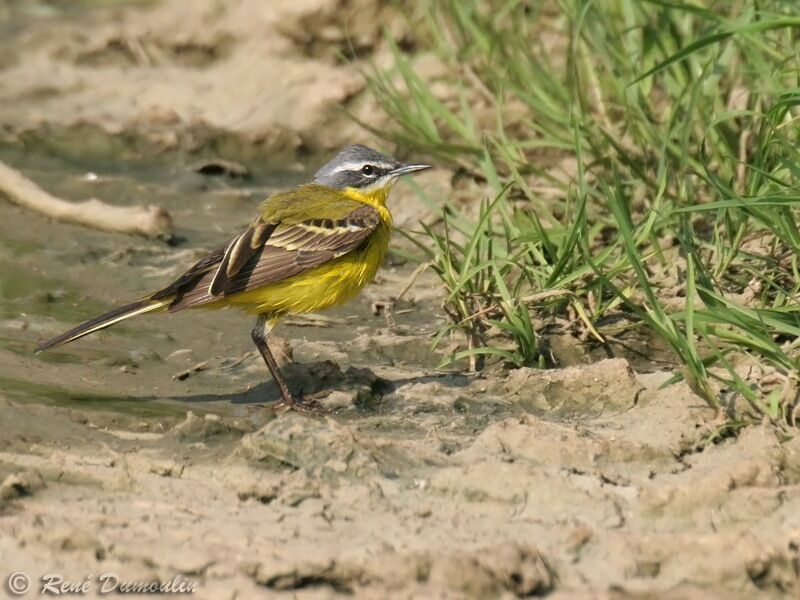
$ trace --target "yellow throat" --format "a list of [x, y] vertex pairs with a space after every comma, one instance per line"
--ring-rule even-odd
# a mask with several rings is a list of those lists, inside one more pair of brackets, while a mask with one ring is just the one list
[[382, 220], [388, 227], [392, 227], [392, 214], [386, 206], [387, 200], [393, 186], [390, 183], [377, 189], [366, 189], [360, 190], [355, 188], [349, 187], [342, 190], [347, 197], [353, 200], [367, 204], [375, 208], [378, 212]]

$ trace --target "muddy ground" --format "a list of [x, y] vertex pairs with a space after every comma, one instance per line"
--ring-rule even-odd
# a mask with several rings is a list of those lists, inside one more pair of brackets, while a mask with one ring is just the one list
[[[395, 256], [359, 300], [340, 310], [291, 320], [279, 329], [284, 354], [296, 359], [284, 369], [296, 392], [336, 389], [326, 402], [338, 410], [325, 418], [273, 414], [268, 405], [279, 395], [250, 343], [251, 318], [231, 312], [197, 312], [142, 318], [40, 356], [32, 355], [35, 343], [115, 305], [157, 289], [250, 219], [260, 197], [303, 180], [306, 173], [254, 160], [269, 153], [272, 125], [294, 121], [265, 110], [241, 129], [214, 121], [213, 107], [238, 100], [231, 92], [241, 72], [220, 66], [243, 60], [239, 40], [267, 44], [233, 25], [247, 21], [256, 33], [277, 17], [264, 9], [258, 19], [242, 20], [248, 2], [197, 2], [213, 13], [191, 13], [184, 28], [175, 29], [177, 3], [72, 12], [52, 3], [0, 3], [1, 31], [0, 125], [7, 136], [0, 157], [54, 193], [75, 199], [93, 196], [118, 204], [155, 203], [169, 209], [177, 224], [176, 244], [103, 233], [53, 222], [0, 201], [0, 564], [0, 579], [21, 570], [35, 579], [52, 572], [99, 590], [98, 574], [113, 572], [124, 582], [183, 579], [197, 584], [196, 598], [516, 598], [718, 598], [797, 597], [800, 592], [800, 441], [780, 438], [770, 426], [750, 426], [735, 437], [720, 435], [719, 420], [684, 384], [661, 387], [672, 374], [661, 362], [605, 358], [575, 350], [559, 369], [490, 370], [486, 375], [435, 371], [440, 355], [430, 350], [431, 336], [442, 323], [441, 292], [432, 276], [423, 276], [397, 307], [392, 325], [370, 307], [402, 290], [415, 266]], [[338, 36], [332, 25], [301, 46], [287, 29], [279, 59], [351, 78], [351, 70], [323, 52]], [[301, 167], [316, 164], [302, 152], [327, 148], [307, 132], [331, 117], [338, 95], [309, 108], [281, 99], [309, 119], [288, 152]], [[193, 162], [214, 155], [241, 161], [251, 168], [250, 180], [195, 174]], [[184, 44], [187, 30], [229, 43], [228, 53], [204, 63], [202, 45]], [[399, 190], [394, 204], [407, 223], [420, 212], [407, 188]], [[138, 119], [132, 108], [150, 93], [159, 100], [158, 119]], [[285, 3], [317, 24], [325, 2]], [[433, 174], [419, 182], [435, 196], [447, 176]], [[92, 20], [94, 34], [78, 36], [76, 18]], [[191, 95], [200, 87], [220, 96], [204, 104]], [[47, 88], [37, 61], [56, 68]], [[365, 135], [340, 121], [342, 138]], [[149, 157], [163, 136], [175, 141]], [[96, 80], [116, 82], [98, 90]]]

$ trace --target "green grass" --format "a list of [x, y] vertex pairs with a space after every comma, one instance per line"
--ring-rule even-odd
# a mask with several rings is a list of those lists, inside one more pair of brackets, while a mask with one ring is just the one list
[[[395, 143], [427, 153], [458, 170], [459, 177], [480, 191], [469, 201], [427, 199], [441, 215], [440, 223], [410, 235], [449, 291], [444, 308], [451, 320], [438, 337], [460, 334], [464, 344], [444, 362], [469, 361], [470, 368], [480, 368], [483, 359], [499, 359], [517, 365], [546, 365], [540, 328], [557, 324], [584, 344], [613, 342], [634, 329], [660, 338], [672, 350], [677, 372], [713, 407], [730, 409], [737, 397], [750, 404], [749, 416], [794, 425], [800, 339], [797, 206], [800, 201], [800, 11], [793, 0], [682, 3], [663, 0], [482, 0], [422, 0], [408, 14], [417, 45], [409, 55], [390, 42], [395, 65], [368, 73], [369, 86], [395, 127], [377, 133]], [[422, 77], [419, 65], [439, 64], [434, 76]]]

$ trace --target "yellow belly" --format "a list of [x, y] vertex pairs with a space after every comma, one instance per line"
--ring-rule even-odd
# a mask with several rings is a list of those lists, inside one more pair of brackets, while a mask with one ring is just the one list
[[227, 297], [226, 303], [253, 313], [271, 315], [275, 317], [286, 315], [317, 311], [349, 301], [356, 296], [363, 287], [373, 279], [384, 259], [389, 240], [389, 227], [380, 227], [374, 234], [366, 246], [299, 275], [263, 287]]

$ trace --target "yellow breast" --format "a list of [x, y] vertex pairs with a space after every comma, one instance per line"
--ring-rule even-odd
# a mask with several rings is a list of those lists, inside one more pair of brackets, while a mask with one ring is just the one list
[[249, 312], [279, 316], [317, 311], [349, 301], [356, 296], [365, 285], [373, 280], [385, 257], [389, 242], [392, 219], [391, 214], [385, 206], [386, 194], [366, 196], [354, 190], [344, 190], [350, 198], [372, 205], [380, 214], [381, 224], [363, 246], [347, 254], [306, 272], [257, 289], [230, 296], [228, 301]]

